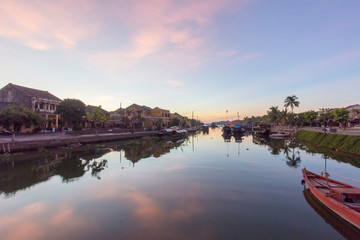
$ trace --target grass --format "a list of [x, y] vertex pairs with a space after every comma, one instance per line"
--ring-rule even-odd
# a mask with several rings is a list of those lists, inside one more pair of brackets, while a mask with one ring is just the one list
[[295, 136], [298, 140], [303, 141], [309, 142], [318, 146], [333, 149], [344, 152], [352, 153], [360, 155], [360, 136], [349, 135], [335, 134], [326, 134], [319, 132], [301, 130], [296, 133]]

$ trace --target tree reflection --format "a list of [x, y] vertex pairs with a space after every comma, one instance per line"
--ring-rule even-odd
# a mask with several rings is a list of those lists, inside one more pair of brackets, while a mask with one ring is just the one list
[[39, 153], [38, 152], [28, 153], [24, 156], [19, 155], [3, 158], [0, 167], [0, 193], [8, 197], [15, 195], [17, 191], [26, 189], [39, 183], [46, 181], [51, 177], [57, 175], [61, 177], [63, 182], [67, 183], [76, 181], [85, 175], [88, 171], [90, 175], [100, 180], [100, 173], [108, 167], [108, 160], [101, 158], [106, 154], [112, 151], [124, 152], [127, 159], [132, 162], [133, 167], [136, 162], [146, 158], [153, 157], [157, 158], [164, 154], [168, 153], [171, 149], [180, 147], [188, 142], [187, 139], [179, 139], [173, 140], [169, 139], [161, 141], [157, 140], [142, 140], [141, 138], [136, 146], [127, 146], [125, 141], [112, 142], [101, 145], [85, 145], [80, 147], [75, 150], [66, 148], [56, 149], [56, 150]]
[[[295, 140], [293, 139], [292, 138], [286, 146], [289, 150], [291, 148], [290, 152], [292, 153], [290, 157], [289, 155], [289, 151], [286, 152], [286, 156], [287, 160], [286, 162], [288, 166], [297, 168], [298, 166], [299, 168], [301, 160], [300, 156], [300, 152], [295, 150], [296, 147], [297, 149], [297, 144]], [[296, 153], [297, 155], [294, 154]]]
[[261, 146], [267, 146], [269, 151], [272, 155], [278, 155], [282, 154], [285, 156], [286, 160], [286, 164], [290, 167], [294, 167], [296, 168], [300, 166], [301, 160], [300, 153], [298, 149], [298, 144], [294, 138], [289, 138], [291, 139], [286, 138], [282, 139], [273, 139], [266, 137], [262, 137], [253, 135], [253, 143], [254, 143]]

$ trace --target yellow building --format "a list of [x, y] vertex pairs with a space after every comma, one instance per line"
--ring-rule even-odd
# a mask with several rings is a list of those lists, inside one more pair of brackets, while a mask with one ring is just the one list
[[144, 105], [142, 106], [138, 105], [134, 103], [123, 110], [125, 110], [125, 117], [129, 120], [129, 124], [131, 127], [138, 128], [150, 128], [152, 127], [152, 123], [150, 113], [152, 109], [151, 108]]
[[167, 127], [169, 123], [170, 119], [170, 111], [168, 110], [162, 109], [158, 107], [155, 107], [155, 108], [151, 110], [150, 115], [152, 117], [154, 121], [154, 125], [157, 127]]

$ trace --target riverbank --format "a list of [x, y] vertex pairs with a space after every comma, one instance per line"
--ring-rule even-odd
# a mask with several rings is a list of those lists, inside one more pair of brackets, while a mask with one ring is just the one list
[[133, 139], [140, 138], [144, 136], [153, 136], [157, 132], [149, 131], [144, 132], [126, 133], [117, 133], [95, 134], [74, 136], [63, 133], [54, 133], [42, 134], [26, 135], [16, 136], [14, 141], [11, 141], [11, 137], [1, 137], [0, 142], [0, 153], [11, 153], [30, 150], [35, 150], [45, 148], [51, 148], [67, 146], [73, 146], [85, 144], [110, 141], [128, 139]]
[[345, 152], [360, 155], [360, 136], [356, 135], [340, 134], [335, 133], [327, 134], [319, 131], [299, 130], [295, 134], [296, 139], [313, 144], [317, 146], [336, 150], [337, 151]]
[[[155, 136], [158, 131], [142, 131], [131, 133], [132, 132], [113, 133], [109, 132], [109, 133], [78, 135], [67, 134], [64, 132], [50, 133], [27, 135], [20, 135], [16, 136], [13, 142], [11, 136], [0, 136], [0, 154], [9, 154], [22, 151], [35, 150], [60, 147], [72, 147], [85, 144], [103, 142], [113, 141], [120, 140], [129, 140], [139, 138], [146, 136]], [[195, 127], [190, 129], [185, 129], [189, 132], [193, 132], [197, 130]]]

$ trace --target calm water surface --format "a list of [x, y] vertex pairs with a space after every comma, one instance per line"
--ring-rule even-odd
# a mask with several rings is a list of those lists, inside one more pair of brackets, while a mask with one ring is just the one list
[[[289, 140], [269, 140], [248, 136], [223, 138], [220, 129], [210, 129], [209, 133], [200, 133], [193, 135], [183, 141], [153, 141], [142, 139], [137, 145], [120, 142], [83, 146], [75, 150], [63, 149], [16, 156], [22, 160], [14, 162], [3, 158], [0, 168], [0, 239], [261, 239], [344, 239], [344, 234], [329, 223], [304, 196], [304, 188], [301, 184], [303, 167], [320, 174], [325, 167], [325, 159], [327, 171], [359, 180], [360, 160], [352, 156], [317, 153], [315, 148], [301, 146]], [[330, 174], [332, 178], [360, 187], [357, 183]]]

